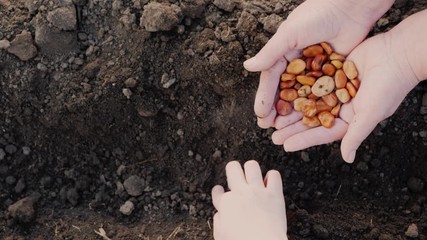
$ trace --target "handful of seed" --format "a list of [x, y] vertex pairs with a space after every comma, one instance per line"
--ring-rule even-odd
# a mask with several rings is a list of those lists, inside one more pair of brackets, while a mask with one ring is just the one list
[[339, 116], [341, 105], [348, 102], [355, 97], [360, 84], [358, 77], [358, 72], [353, 61], [346, 61], [345, 56], [336, 53], [328, 43], [323, 42], [319, 44], [310, 46], [304, 49], [302, 57], [291, 61], [288, 65], [286, 70], [281, 76], [280, 87], [280, 98], [276, 104], [276, 109], [279, 115], [285, 116], [291, 113], [293, 109], [304, 114], [302, 121], [306, 125], [310, 127], [316, 127], [321, 125], [327, 128], [332, 127], [335, 121], [335, 118]]

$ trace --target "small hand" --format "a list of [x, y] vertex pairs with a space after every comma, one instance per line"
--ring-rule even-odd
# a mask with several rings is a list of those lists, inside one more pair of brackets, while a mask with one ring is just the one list
[[214, 216], [214, 238], [217, 240], [257, 240], [261, 239], [272, 240], [286, 240], [287, 225], [285, 204], [280, 173], [273, 170], [268, 172], [263, 182], [260, 167], [256, 161], [249, 161], [244, 164], [244, 172], [240, 165], [236, 160], [227, 164], [226, 169], [227, 180], [230, 191], [224, 193], [224, 187], [217, 185], [212, 190], [212, 197], [213, 203], [218, 212]]
[[378, 123], [393, 114], [408, 93], [415, 87], [418, 82], [417, 78], [414, 74], [405, 64], [405, 56], [396, 50], [403, 45], [396, 40], [391, 32], [378, 35], [365, 41], [356, 48], [348, 57], [348, 59], [354, 61], [358, 69], [361, 82], [360, 87], [355, 98], [349, 103], [343, 105], [340, 114], [340, 118], [337, 118], [333, 127], [329, 129], [323, 127], [309, 128], [303, 125], [301, 121], [294, 123], [282, 124], [282, 128], [273, 133], [272, 139], [275, 144], [283, 144], [286, 151], [295, 151], [307, 148], [313, 146], [327, 143], [342, 139], [341, 148], [343, 159], [348, 162], [354, 162], [356, 151], [362, 142], [373, 130]]

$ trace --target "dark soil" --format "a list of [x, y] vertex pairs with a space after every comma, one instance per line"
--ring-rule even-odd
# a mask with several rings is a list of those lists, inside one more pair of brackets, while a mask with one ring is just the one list
[[[278, 168], [284, 177], [290, 239], [405, 239], [405, 232], [410, 224], [417, 224], [420, 239], [427, 239], [427, 126], [426, 106], [422, 105], [427, 91], [427, 85], [424, 81], [411, 92], [393, 117], [381, 123], [361, 146], [354, 164], [348, 165], [340, 158], [339, 143], [310, 148], [303, 152], [287, 153], [270, 142], [271, 131], [257, 128], [252, 106], [259, 76], [245, 72], [241, 64], [247, 57], [252, 56], [266, 43], [281, 17], [285, 18], [302, 0], [236, 1], [235, 6], [229, 1], [172, 0], [155, 4], [150, 0], [28, 0], [0, 0], [0, 39], [12, 42], [19, 54], [0, 49], [0, 239], [103, 239], [94, 232], [103, 228], [110, 239], [212, 239], [212, 212], [210, 189], [216, 184], [225, 184], [224, 167], [228, 160], [259, 160], [264, 171]], [[388, 30], [408, 15], [426, 8], [427, 0], [399, 1], [379, 22], [371, 34]], [[18, 46], [12, 41], [24, 30], [30, 31], [34, 40]], [[129, 200], [135, 207], [129, 215], [121, 214], [120, 207]], [[161, 9], [165, 15], [153, 16], [143, 10], [144, 5], [148, 9]], [[32, 57], [31, 46], [37, 46], [37, 55]]]

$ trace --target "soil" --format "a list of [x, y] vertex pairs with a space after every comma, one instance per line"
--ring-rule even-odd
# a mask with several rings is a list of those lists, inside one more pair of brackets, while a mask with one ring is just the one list
[[[273, 130], [258, 129], [252, 107], [259, 75], [246, 72], [242, 67], [242, 62], [257, 52], [266, 42], [282, 20], [303, 1], [299, 0], [278, 1], [176, 0], [163, 1], [141, 0], [0, 0], [0, 41], [0, 47], [0, 74], [0, 239], [211, 239], [213, 210], [209, 190], [216, 184], [225, 184], [224, 167], [229, 160], [259, 159], [263, 170], [279, 169], [284, 179], [290, 239], [407, 239], [405, 233], [411, 223], [417, 226], [418, 239], [427, 239], [427, 138], [426, 83], [422, 82], [407, 97], [394, 115], [381, 123], [361, 146], [354, 164], [345, 164], [340, 155], [338, 142], [293, 153], [285, 153], [281, 147], [272, 145], [270, 137]], [[394, 6], [376, 25], [371, 35], [388, 30], [407, 16], [426, 8], [427, 0], [397, 0]], [[106, 236], [97, 235], [103, 231]]]

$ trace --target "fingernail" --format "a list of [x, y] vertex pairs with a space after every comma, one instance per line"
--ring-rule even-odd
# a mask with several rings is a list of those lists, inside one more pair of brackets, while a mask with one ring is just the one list
[[252, 67], [255, 62], [255, 57], [253, 57], [247, 60], [243, 63], [244, 67], [248, 70]]
[[353, 163], [355, 159], [356, 151], [352, 151], [349, 155], [348, 161], [349, 163]]

